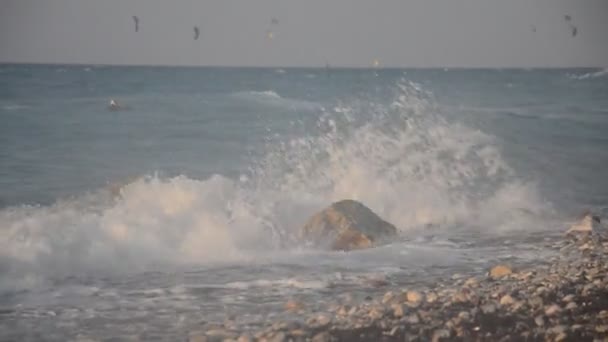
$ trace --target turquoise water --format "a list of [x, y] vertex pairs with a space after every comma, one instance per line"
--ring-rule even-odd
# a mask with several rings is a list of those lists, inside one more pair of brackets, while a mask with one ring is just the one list
[[[537, 242], [560, 233], [585, 208], [606, 215], [608, 199], [608, 75], [605, 70], [584, 69], [536, 70], [408, 70], [159, 68], [137, 67], [1, 65], [0, 70], [0, 304], [0, 338], [47, 337], [60, 340], [77, 336], [131, 336], [182, 337], [203, 320], [212, 321], [236, 314], [250, 325], [277, 314], [286, 297], [318, 299], [348, 291], [363, 295], [377, 290], [365, 286], [367, 280], [382, 276], [395, 285], [426, 283], [455, 272], [479, 272], [496, 260], [534, 261], [547, 255]], [[400, 240], [386, 247], [353, 253], [328, 253], [299, 243], [296, 233], [310, 215], [331, 202], [346, 198], [358, 199], [400, 228]], [[108, 111], [110, 98], [127, 107], [126, 111]]]

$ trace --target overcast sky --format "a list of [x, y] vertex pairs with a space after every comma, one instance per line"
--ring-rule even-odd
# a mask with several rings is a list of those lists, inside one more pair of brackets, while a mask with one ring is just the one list
[[[377, 59], [381, 66], [416, 67], [527, 67], [608, 66], [608, 0], [174, 0], [0, 0], [0, 62], [187, 65], [280, 66], [369, 66]], [[200, 26], [200, 38], [194, 41], [193, 25]], [[134, 31], [133, 14], [139, 17], [139, 33]], [[571, 25], [578, 27], [577, 35], [573, 37]], [[571, 23], [565, 20], [563, 15], [571, 15]]]

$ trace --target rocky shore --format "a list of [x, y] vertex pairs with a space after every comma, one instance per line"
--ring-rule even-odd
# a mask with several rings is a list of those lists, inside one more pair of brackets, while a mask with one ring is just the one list
[[456, 274], [450, 280], [425, 288], [394, 288], [377, 298], [368, 297], [361, 301], [339, 301], [327, 304], [326, 310], [314, 313], [306, 312], [304, 303], [286, 299], [285, 312], [298, 313], [301, 319], [270, 322], [252, 331], [246, 331], [229, 322], [205, 326], [203, 330], [190, 334], [191, 341], [405, 341], [608, 341], [608, 238], [598, 232], [578, 232], [550, 245], [559, 252], [557, 257], [532, 268], [520, 268], [516, 265], [496, 265], [484, 276], [467, 277]]

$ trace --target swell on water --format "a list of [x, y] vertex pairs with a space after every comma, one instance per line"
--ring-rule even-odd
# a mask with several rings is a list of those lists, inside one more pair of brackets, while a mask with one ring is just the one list
[[475, 231], [512, 231], [516, 229], [541, 229], [538, 219], [550, 209], [538, 194], [535, 185], [522, 182], [502, 157], [495, 138], [480, 131], [445, 119], [438, 110], [432, 96], [414, 84], [404, 81], [396, 86], [393, 100], [386, 103], [374, 103], [356, 99], [336, 104], [337, 110], [324, 112], [304, 136], [268, 139], [265, 157], [254, 161], [236, 180], [218, 174], [207, 179], [192, 179], [185, 176], [166, 178], [150, 175], [116, 186], [91, 192], [74, 199], [60, 200], [49, 206], [15, 206], [0, 210], [0, 272], [7, 275], [0, 283], [0, 288], [26, 286], [40, 278], [91, 272], [134, 272], [168, 264], [204, 264], [246, 262], [279, 251], [284, 253], [301, 247], [295, 233], [310, 215], [333, 201], [348, 198], [362, 201], [380, 215], [397, 226], [405, 237], [409, 232], [424, 229], [471, 229]]
[[592, 79], [607, 76], [608, 74], [608, 68], [604, 68], [599, 70], [582, 74], [578, 75], [570, 75], [568, 76], [572, 79], [581, 80]]

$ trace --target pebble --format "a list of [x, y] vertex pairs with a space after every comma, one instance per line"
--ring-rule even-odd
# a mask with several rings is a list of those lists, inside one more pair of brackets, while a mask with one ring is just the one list
[[331, 339], [331, 337], [328, 332], [322, 332], [317, 334], [312, 338], [312, 342], [329, 342]]
[[542, 315], [541, 316], [537, 316], [534, 321], [535, 321], [536, 325], [540, 326], [540, 327], [544, 326], [545, 323], [544, 318]]
[[253, 340], [251, 336], [247, 334], [242, 334], [237, 340], [237, 342], [252, 342]]
[[464, 303], [469, 301], [469, 299], [466, 293], [462, 291], [457, 291], [452, 297], [452, 302], [457, 303]]
[[563, 297], [562, 301], [565, 302], [572, 302], [574, 300], [575, 296], [572, 294], [570, 294], [568, 295], [564, 297]]
[[303, 309], [304, 308], [304, 304], [301, 302], [293, 300], [288, 300], [284, 305], [284, 309], [287, 311], [298, 311]]
[[458, 315], [458, 319], [459, 318], [464, 321], [469, 321], [471, 318], [471, 314], [469, 312], [465, 311], [461, 311]]
[[346, 316], [350, 315], [350, 311], [352, 308], [351, 306], [347, 305], [343, 305], [338, 310], [336, 314], [340, 316]]
[[496, 305], [492, 303], [488, 303], [481, 306], [481, 311], [486, 314], [490, 314], [495, 312], [496, 310]]
[[371, 309], [368, 316], [373, 320], [377, 320], [381, 319], [384, 315], [384, 310], [381, 308], [375, 307]]
[[477, 287], [479, 284], [478, 279], [474, 277], [470, 277], [465, 281], [464, 286], [473, 287]]
[[506, 265], [500, 265], [493, 267], [490, 271], [490, 277], [496, 280], [508, 275], [512, 274], [513, 272], [511, 267]]
[[528, 300], [528, 304], [532, 307], [542, 307], [543, 305], [543, 301], [541, 297], [535, 296]]
[[506, 306], [508, 306], [514, 304], [515, 301], [514, 301], [513, 297], [507, 294], [508, 295], [504, 295], [500, 300], [500, 304]]
[[389, 336], [395, 336], [400, 329], [400, 327], [398, 326], [393, 327], [388, 333], [385, 333]]
[[553, 340], [553, 341], [558, 342], [565, 341], [567, 338], [568, 337], [566, 333], [564, 332], [558, 334], [557, 335]]
[[438, 299], [438, 297], [436, 293], [434, 292], [428, 292], [426, 295], [426, 301], [429, 303], [433, 303], [437, 301]]
[[393, 311], [393, 316], [397, 318], [399, 318], [403, 317], [405, 312], [404, 309], [403, 305], [401, 304], [395, 303], [397, 304], [393, 304], [391, 307]]
[[597, 325], [595, 328], [596, 331], [600, 333], [604, 333], [608, 332], [608, 325]]
[[386, 304], [393, 300], [395, 297], [394, 293], [391, 291], [389, 291], [384, 294], [382, 301], [383, 304]]
[[190, 333], [188, 340], [190, 342], [207, 342], [208, 340], [207, 336], [206, 336], [202, 333]]
[[407, 301], [411, 304], [418, 304], [424, 299], [422, 294], [420, 292], [416, 291], [408, 291], [406, 295]]
[[579, 324], [575, 324], [570, 327], [572, 331], [576, 331], [582, 329], [583, 327], [583, 325]]
[[545, 309], [545, 315], [549, 316], [550, 317], [555, 315], [560, 312], [561, 312], [561, 308], [558, 305], [554, 304], [552, 305], [551, 305]]
[[437, 329], [439, 330], [435, 330], [433, 334], [432, 341], [435, 342], [441, 341], [442, 339], [446, 339], [450, 338], [450, 331], [446, 329]]
[[328, 315], [321, 314], [316, 316], [311, 317], [307, 320], [306, 324], [313, 327], [320, 328], [324, 327], [330, 324], [332, 320]]
[[283, 342], [287, 340], [287, 335], [283, 332], [275, 332], [268, 340], [268, 342]]
[[567, 331], [567, 327], [564, 325], [556, 325], [558, 326], [554, 326], [548, 329], [547, 330], [548, 333], [557, 335], [558, 334], [563, 333]]
[[420, 318], [419, 318], [418, 314], [414, 313], [415, 314], [408, 315], [406, 318], [406, 322], [412, 324], [418, 324], [420, 322]]
[[204, 333], [208, 336], [213, 337], [224, 337], [226, 338], [230, 337], [231, 334], [227, 331], [223, 329], [211, 329], [213, 330], [208, 330]]
[[303, 337], [308, 336], [308, 333], [304, 330], [300, 329], [290, 330], [290, 335], [296, 337]]

